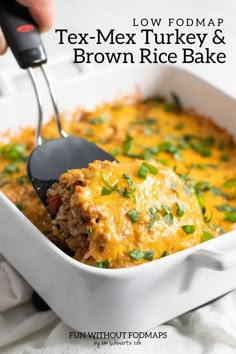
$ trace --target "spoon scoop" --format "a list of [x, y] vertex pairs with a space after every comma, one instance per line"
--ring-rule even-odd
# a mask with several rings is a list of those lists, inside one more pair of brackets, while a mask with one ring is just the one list
[[54, 183], [59, 180], [60, 175], [70, 169], [87, 167], [89, 163], [95, 160], [105, 160], [114, 161], [113, 157], [92, 143], [81, 138], [73, 137], [68, 137], [48, 141], [35, 149], [33, 151], [29, 157], [27, 165], [27, 170], [29, 178], [44, 205], [47, 206], [47, 199], [46, 195], [47, 191], [52, 185]]
[[[60, 117], [54, 93], [43, 64], [47, 61], [45, 50], [42, 43], [38, 29], [29, 12], [26, 8], [12, 0], [0, 0], [0, 23], [8, 44], [12, 51], [20, 67], [28, 70], [36, 96], [38, 107], [38, 125], [36, 131], [36, 142], [37, 146], [29, 156], [27, 164], [27, 170], [29, 178], [43, 204], [47, 207], [47, 200], [46, 193], [53, 183], [59, 180], [60, 175], [70, 169], [87, 167], [87, 165], [95, 160], [105, 160], [114, 161], [114, 157], [107, 153], [94, 144], [81, 138], [73, 137], [68, 137], [67, 133], [62, 129], [61, 124]], [[62, 138], [60, 138], [42, 143], [41, 131], [43, 116], [43, 112], [41, 98], [38, 86], [32, 68], [40, 67], [49, 90], [50, 95], [55, 114], [55, 121], [58, 130]]]

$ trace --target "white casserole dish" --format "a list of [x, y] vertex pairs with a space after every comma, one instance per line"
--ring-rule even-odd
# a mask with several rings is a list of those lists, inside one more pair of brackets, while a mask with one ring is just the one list
[[[77, 330], [84, 331], [143, 331], [151, 328], [220, 296], [236, 287], [236, 232], [231, 232], [212, 240], [153, 262], [143, 265], [126, 269], [99, 269], [82, 264], [66, 255], [42, 235], [4, 195], [0, 192], [0, 251], [41, 296], [64, 322]], [[135, 87], [139, 87], [143, 97], [151, 96], [157, 93], [167, 95], [172, 91], [178, 92], [185, 106], [190, 106], [211, 117], [220, 125], [225, 127], [236, 137], [236, 101], [195, 76], [177, 68], [157, 65], [153, 66], [133, 66], [113, 68], [93, 74], [84, 75], [64, 83], [56, 89], [61, 108], [73, 110], [78, 104], [90, 109], [97, 103], [112, 100], [122, 95], [134, 93]], [[27, 124], [33, 124], [36, 118], [36, 106], [33, 95], [19, 94], [13, 101], [9, 98], [0, 100], [0, 114], [8, 119], [1, 119], [1, 130]], [[45, 103], [46, 116], [50, 116], [50, 109]]]

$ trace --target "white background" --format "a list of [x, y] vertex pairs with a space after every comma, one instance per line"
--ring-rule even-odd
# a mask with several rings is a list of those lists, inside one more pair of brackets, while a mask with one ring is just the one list
[[[227, 54], [227, 60], [226, 64], [184, 64], [185, 68], [204, 78], [231, 95], [236, 97], [236, 81], [235, 77], [236, 69], [236, 25], [235, 21], [236, 7], [236, 2], [232, 0], [219, 1], [215, 0], [167, 0], [163, 1], [153, 0], [121, 0], [117, 1], [111, 0], [56, 0], [56, 17], [55, 28], [66, 28], [72, 32], [85, 32], [94, 33], [96, 28], [100, 28], [105, 31], [114, 28], [118, 31], [125, 32], [133, 32], [132, 21], [134, 17], [138, 19], [145, 18], [162, 18], [165, 24], [168, 18], [201, 18], [212, 19], [223, 18], [224, 22], [222, 29], [224, 31], [226, 44], [221, 48]], [[62, 80], [78, 73], [75, 65], [69, 67], [59, 63], [61, 57], [66, 58], [66, 62], [72, 62], [73, 53], [72, 46], [66, 45], [58, 45], [58, 37], [53, 30], [43, 36], [49, 59], [49, 67], [54, 65], [56, 68], [54, 72], [54, 80]], [[18, 78], [23, 75], [15, 63], [10, 52], [0, 59], [0, 87], [3, 80], [5, 86], [9, 86], [9, 79], [13, 74], [17, 77], [11, 81], [11, 88], [7, 93], [16, 94], [18, 89], [31, 89], [27, 84]], [[106, 44], [99, 47], [92, 44], [86, 48], [91, 51], [97, 50], [106, 51], [112, 50], [110, 45]], [[94, 66], [90, 64], [85, 70], [99, 70], [105, 64], [98, 64]], [[175, 27], [168, 28], [167, 26], [162, 25], [159, 31], [162, 32], [174, 30]], [[199, 27], [198, 32], [212, 31], [214, 28]], [[124, 50], [125, 46], [111, 46], [115, 50]], [[141, 43], [135, 47], [130, 46], [125, 50], [137, 50]], [[173, 45], [172, 50], [179, 51], [179, 47]], [[186, 31], [186, 27], [181, 29], [180, 30]], [[191, 32], [191, 26], [187, 30]], [[158, 31], [157, 26], [154, 30]], [[196, 31], [196, 27], [192, 29]], [[211, 47], [213, 51], [215, 47]]]

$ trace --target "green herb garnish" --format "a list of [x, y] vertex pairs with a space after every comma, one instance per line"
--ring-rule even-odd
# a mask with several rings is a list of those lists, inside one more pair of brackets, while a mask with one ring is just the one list
[[155, 253], [154, 250], [148, 250], [144, 251], [136, 249], [132, 249], [128, 254], [128, 255], [131, 259], [135, 261], [144, 260], [149, 260], [149, 261], [153, 260], [154, 254]]
[[124, 155], [127, 156], [135, 158], [138, 158], [139, 156], [139, 154], [135, 154], [131, 152], [132, 149], [135, 141], [134, 138], [129, 135], [127, 135], [125, 140], [123, 149], [124, 151]]
[[0, 155], [1, 155], [5, 158], [10, 159], [8, 160], [15, 161], [24, 162], [27, 160], [26, 149], [26, 145], [24, 144], [18, 143], [15, 143], [11, 144], [7, 144], [1, 147], [0, 150]]
[[208, 218], [205, 214], [206, 212], [206, 210], [204, 210], [203, 215], [203, 219], [205, 223], [210, 223], [212, 219], [213, 215], [213, 213], [211, 210], [211, 214]]
[[175, 192], [177, 191], [177, 185], [174, 181], [171, 185], [171, 190]]
[[152, 125], [157, 123], [157, 119], [152, 117], [151, 117], [147, 119], [140, 120], [139, 116], [138, 119], [135, 121], [131, 122], [132, 125]]
[[177, 207], [176, 211], [176, 215], [179, 217], [182, 217], [184, 215], [185, 211], [184, 206], [182, 202], [176, 202], [176, 207]]
[[224, 218], [225, 221], [228, 221], [234, 223], [236, 222], [236, 213], [231, 212], [233, 213], [226, 212], [228, 213], [225, 213]]
[[105, 261], [98, 262], [96, 263], [96, 267], [101, 268], [109, 268], [109, 261], [107, 260], [103, 260]]
[[21, 185], [25, 183], [29, 183], [29, 177], [27, 175], [24, 175], [17, 177], [16, 182], [17, 180], [17, 183]]
[[149, 261], [153, 260], [154, 254], [155, 253], [154, 250], [148, 250], [144, 251], [144, 258], [143, 256], [144, 260], [149, 260]]
[[4, 167], [3, 172], [4, 173], [11, 174], [17, 172], [21, 171], [20, 170], [20, 168], [13, 162], [10, 163]]
[[87, 234], [90, 235], [93, 233], [92, 227], [90, 225], [87, 230]]
[[174, 129], [178, 130], [182, 130], [184, 127], [184, 123], [180, 122], [178, 123], [174, 126]]
[[164, 111], [168, 112], [172, 112], [173, 111], [173, 107], [172, 104], [168, 103], [165, 103], [164, 106]]
[[164, 250], [162, 254], [161, 257], [165, 257], [169, 255], [169, 252], [165, 250], [165, 252]]
[[16, 204], [15, 202], [15, 206], [21, 211], [23, 210], [23, 204], [21, 202], [17, 202]]
[[175, 92], [171, 92], [171, 96], [174, 103], [178, 111], [181, 112], [183, 111], [183, 106], [181, 101], [179, 97]]
[[219, 142], [218, 148], [221, 152], [222, 151], [225, 149], [225, 144], [222, 140], [221, 142]]
[[228, 162], [230, 158], [228, 154], [224, 154], [221, 156], [221, 160], [225, 162]]
[[196, 226], [194, 225], [184, 225], [183, 227], [182, 225], [182, 230], [187, 234], [191, 234], [195, 232], [196, 228]]
[[235, 188], [236, 186], [236, 178], [232, 178], [227, 180], [224, 182], [224, 187], [229, 188]]
[[132, 223], [135, 223], [139, 220], [140, 212], [135, 209], [133, 209], [129, 211], [128, 214], [129, 217]]
[[138, 173], [138, 177], [143, 178], [141, 179], [146, 179], [149, 172], [150, 173], [154, 175], [156, 175], [158, 172], [158, 168], [148, 163], [144, 162], [143, 162], [140, 167]]
[[154, 224], [154, 223], [160, 219], [160, 217], [159, 213], [156, 213], [156, 215], [155, 213], [153, 217], [152, 215], [152, 219], [151, 222], [147, 225], [147, 229], [150, 230]]
[[121, 149], [118, 147], [114, 148], [110, 151], [110, 154], [114, 157], [120, 154], [121, 154]]
[[144, 128], [144, 135], [147, 136], [147, 137], [152, 135], [152, 127], [150, 126], [148, 126]]
[[170, 213], [171, 213], [171, 208], [168, 206], [163, 204], [162, 203], [161, 208], [164, 212], [164, 215]]
[[112, 194], [116, 189], [117, 191], [118, 185], [117, 183], [113, 185], [109, 184], [109, 182], [104, 178], [106, 177], [104, 177], [102, 172], [100, 172], [100, 176], [101, 176], [103, 183], [104, 181], [105, 186], [102, 186], [101, 193], [102, 196], [108, 195]]
[[236, 212], [236, 208], [235, 208], [228, 204], [223, 204], [225, 205], [217, 205], [216, 208], [218, 211], [223, 212], [227, 212], [231, 213], [232, 212]]
[[167, 213], [164, 217], [165, 223], [169, 226], [173, 225], [173, 214], [171, 213]]
[[11, 176], [8, 175], [10, 174], [4, 173], [0, 173], [0, 188], [3, 187], [11, 182]]
[[[117, 190], [120, 195], [125, 198], [132, 198], [135, 203], [137, 202], [136, 199], [135, 193], [136, 189], [130, 176], [126, 174], [123, 174], [122, 177], [127, 180], [128, 186], [128, 187], [125, 187], [124, 190], [118, 189]], [[127, 188], [129, 187], [129, 189]]]
[[107, 122], [109, 120], [109, 116], [105, 115], [101, 115], [101, 116], [93, 118], [94, 117], [89, 118], [88, 121], [88, 122], [92, 124], [97, 125]]
[[207, 168], [213, 168], [215, 169], [219, 166], [215, 164], [203, 164], [193, 163], [189, 166], [192, 168], [200, 169], [201, 170], [205, 170]]
[[209, 232], [208, 231], [204, 231], [202, 237], [202, 242], [208, 241], [209, 240], [215, 237]]

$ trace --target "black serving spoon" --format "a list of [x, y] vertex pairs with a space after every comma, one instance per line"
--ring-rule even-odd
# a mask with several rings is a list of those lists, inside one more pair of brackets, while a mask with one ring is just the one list
[[[81, 138], [68, 136], [61, 126], [60, 117], [54, 93], [43, 65], [47, 62], [47, 58], [36, 23], [33, 20], [27, 8], [24, 7], [13, 0], [0, 0], [0, 23], [8, 44], [12, 51], [20, 67], [28, 70], [36, 95], [39, 115], [36, 133], [36, 142], [37, 146], [29, 156], [27, 164], [27, 170], [29, 178], [43, 204], [47, 207], [47, 199], [46, 194], [51, 185], [59, 179], [60, 175], [70, 169], [87, 167], [87, 165], [95, 160], [105, 160], [114, 161], [114, 157], [107, 153], [94, 144]], [[36, 67], [40, 68], [47, 84], [55, 113], [55, 121], [61, 138], [42, 143], [41, 130], [42, 125], [43, 111], [39, 89], [32, 68]]]

